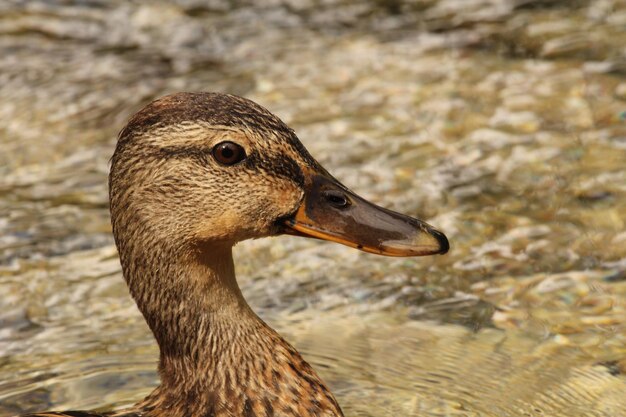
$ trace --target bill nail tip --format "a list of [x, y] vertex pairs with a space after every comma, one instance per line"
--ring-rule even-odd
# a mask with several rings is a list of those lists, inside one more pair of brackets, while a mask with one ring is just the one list
[[442, 255], [447, 253], [450, 249], [450, 245], [448, 240], [446, 236], [442, 233], [436, 230], [432, 230], [432, 234], [437, 240], [439, 244], [440, 248], [438, 252], [438, 253]]

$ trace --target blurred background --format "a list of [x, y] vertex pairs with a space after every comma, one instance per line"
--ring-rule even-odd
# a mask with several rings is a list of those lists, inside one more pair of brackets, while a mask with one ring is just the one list
[[412, 259], [383, 258], [331, 244], [285, 237], [243, 243], [235, 250], [240, 286], [253, 308], [303, 353], [334, 391], [347, 416], [626, 416], [626, 0], [271, 0], [258, 2], [231, 0], [1, 0], [0, 5], [0, 417], [33, 410], [121, 407], [144, 397], [156, 384], [157, 347], [125, 288], [111, 234], [107, 204], [107, 173], [117, 134], [129, 116], [155, 97], [177, 91], [224, 91], [248, 97], [271, 110], [294, 128], [310, 152], [348, 187], [376, 203], [424, 219], [446, 233], [453, 247], [446, 256]]

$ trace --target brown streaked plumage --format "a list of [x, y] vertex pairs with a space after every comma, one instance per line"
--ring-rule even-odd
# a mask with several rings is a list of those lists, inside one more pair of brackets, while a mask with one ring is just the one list
[[80, 411], [67, 411], [65, 412], [47, 412], [31, 414], [23, 415], [20, 417], [142, 417], [142, 414], [137, 412], [120, 412], [100, 413]]
[[[118, 417], [288, 417], [342, 417], [342, 411], [330, 391], [300, 354], [251, 310], [237, 285], [232, 256], [232, 245], [242, 240], [285, 233], [334, 241], [371, 252], [396, 256], [429, 255], [448, 251], [446, 237], [425, 223], [372, 205], [342, 186], [312, 158], [289, 127], [261, 106], [237, 96], [212, 93], [179, 93], [156, 100], [132, 117], [120, 134], [113, 158], [109, 182], [112, 225], [124, 276], [131, 293], [159, 344], [161, 385], [131, 409], [105, 414], [78, 412], [33, 414], [29, 416]], [[215, 154], [227, 148], [226, 154]]]

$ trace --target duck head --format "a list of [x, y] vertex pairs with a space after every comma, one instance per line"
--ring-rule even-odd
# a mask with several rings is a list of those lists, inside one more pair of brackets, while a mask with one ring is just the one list
[[109, 179], [111, 220], [125, 280], [160, 347], [159, 371], [162, 384], [137, 406], [146, 417], [233, 416], [274, 414], [268, 408], [281, 415], [316, 416], [343, 416], [338, 404], [323, 382], [293, 348], [255, 314], [247, 304], [236, 282], [231, 246], [245, 239], [287, 234], [325, 239], [383, 255], [408, 256], [444, 253], [449, 249], [446, 237], [422, 221], [380, 208], [355, 195], [330, 175], [308, 153], [291, 129], [264, 108], [241, 97], [210, 93], [179, 93], [156, 100], [135, 114], [121, 132], [113, 157]]
[[292, 130], [273, 114], [251, 101], [232, 95], [213, 93], [177, 93], [154, 101], [134, 116], [122, 131], [113, 157], [110, 183], [114, 231], [117, 217], [132, 212], [134, 222], [140, 222], [154, 238], [170, 240], [180, 244], [232, 244], [247, 239], [282, 234], [289, 234], [333, 241], [373, 253], [395, 256], [417, 256], [446, 253], [449, 247], [447, 239], [443, 234], [424, 222], [374, 205], [349, 190], [326, 171], [307, 151]]

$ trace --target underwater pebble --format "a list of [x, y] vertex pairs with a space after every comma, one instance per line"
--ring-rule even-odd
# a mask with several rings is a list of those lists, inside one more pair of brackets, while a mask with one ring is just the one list
[[592, 57], [594, 48], [598, 48], [598, 44], [591, 39], [588, 33], [575, 33], [573, 34], [569, 34], [546, 41], [542, 46], [540, 53], [541, 56], [545, 58], [570, 57], [582, 54]]
[[535, 113], [530, 111], [512, 112], [499, 107], [489, 121], [490, 127], [508, 129], [521, 133], [532, 133], [537, 131], [541, 125], [541, 121]]
[[617, 85], [614, 91], [614, 95], [618, 98], [622, 100], [626, 100], [626, 83], [621, 83]]

